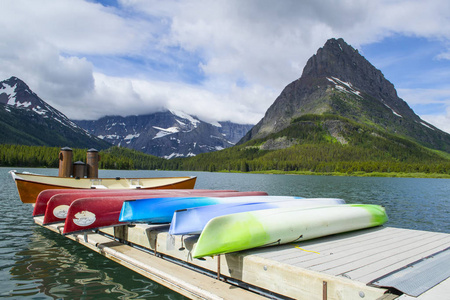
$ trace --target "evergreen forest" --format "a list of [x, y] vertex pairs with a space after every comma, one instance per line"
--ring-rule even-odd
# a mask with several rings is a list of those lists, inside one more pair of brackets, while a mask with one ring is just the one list
[[[259, 140], [252, 140], [244, 144], [211, 153], [202, 154], [192, 157], [167, 160], [125, 148], [113, 147], [99, 152], [100, 157], [99, 168], [104, 169], [133, 170], [170, 170], [220, 172], [245, 172], [311, 174], [377, 176], [450, 177], [450, 154], [426, 148], [408, 139], [390, 135], [336, 116], [304, 116], [293, 121], [290, 127]], [[56, 147], [13, 145], [2, 144], [0, 148], [0, 166], [21, 167], [42, 167], [57, 168], [60, 148]], [[345, 143], [339, 142], [337, 138], [330, 135], [327, 127], [330, 120], [334, 122], [339, 122], [341, 138], [345, 139]], [[73, 161], [85, 162], [87, 149], [73, 149]], [[284, 146], [277, 150], [279, 144]]]

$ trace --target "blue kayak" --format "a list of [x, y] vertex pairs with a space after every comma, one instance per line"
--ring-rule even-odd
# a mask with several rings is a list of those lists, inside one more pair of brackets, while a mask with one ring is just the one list
[[301, 197], [282, 196], [245, 196], [241, 197], [182, 197], [160, 198], [143, 199], [126, 201], [123, 204], [119, 219], [120, 222], [149, 223], [170, 223], [174, 213], [177, 210], [218, 204], [231, 203], [267, 202], [284, 201], [297, 199], [301, 199]]
[[178, 210], [174, 213], [169, 230], [169, 234], [173, 235], [194, 234], [200, 234], [210, 219], [220, 216], [243, 212], [277, 208], [292, 208], [320, 206], [345, 204], [345, 201], [341, 199], [329, 198], [304, 198], [302, 199], [293, 199], [284, 201], [264, 202], [231, 203], [219, 204]]

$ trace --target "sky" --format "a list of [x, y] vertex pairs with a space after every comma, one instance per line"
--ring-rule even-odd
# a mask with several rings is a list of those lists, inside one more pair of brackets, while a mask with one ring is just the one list
[[0, 0], [0, 81], [15, 76], [25, 81], [37, 95], [72, 119], [97, 119], [106, 115], [134, 115], [151, 113], [167, 109], [182, 111], [206, 121], [229, 121], [256, 125], [287, 84], [299, 78], [308, 59], [331, 38], [342, 38], [355, 48], [393, 83], [399, 95], [422, 119], [450, 133], [450, 0], [219, 0], [215, 1], [197, 0], [89, 0]]

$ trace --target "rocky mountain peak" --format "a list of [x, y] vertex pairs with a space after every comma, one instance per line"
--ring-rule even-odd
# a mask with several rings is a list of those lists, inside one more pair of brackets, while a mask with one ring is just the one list
[[0, 141], [4, 143], [34, 145], [61, 146], [80, 147], [94, 147], [99, 149], [108, 148], [110, 144], [92, 136], [84, 130], [71, 121], [62, 113], [48, 104], [32, 91], [26, 83], [17, 77], [12, 76], [8, 79], [0, 81], [0, 118], [2, 121], [0, 125]]
[[370, 95], [389, 106], [402, 115], [406, 115], [417, 120], [418, 118], [405, 102], [398, 97], [396, 90], [393, 84], [385, 78], [382, 72], [376, 68], [355, 49], [346, 43], [342, 38], [336, 39], [333, 38], [328, 40], [323, 47], [318, 49], [317, 53], [310, 58], [304, 68], [302, 76], [303, 79], [309, 81], [314, 78], [337, 78], [341, 81], [351, 84], [355, 89]]
[[442, 139], [449, 139], [448, 135], [421, 119], [414, 112], [397, 94], [394, 85], [385, 78], [381, 71], [374, 66], [355, 49], [340, 38], [338, 39], [329, 39], [307, 62], [300, 78], [287, 85], [268, 110], [262, 120], [242, 139], [240, 143], [259, 138], [264, 138], [273, 133], [278, 132], [290, 126], [292, 120], [305, 115], [319, 115], [326, 114], [335, 115], [383, 129], [391, 133], [410, 137], [430, 147], [435, 147], [439, 149], [448, 149], [450, 145], [441, 142]]
[[50, 112], [54, 114], [59, 115], [54, 108], [53, 108], [46, 103], [35, 94], [23, 80], [13, 76], [8, 79], [0, 82], [0, 103], [6, 104], [17, 108], [21, 108], [34, 111], [39, 114], [45, 115], [45, 114]]
[[315, 77], [332, 76], [343, 77], [342, 80], [347, 80], [351, 79], [359, 64], [356, 63], [359, 54], [357, 50], [347, 44], [342, 38], [338, 39], [329, 39], [322, 48], [318, 49], [317, 53], [310, 58], [304, 68], [302, 77]]

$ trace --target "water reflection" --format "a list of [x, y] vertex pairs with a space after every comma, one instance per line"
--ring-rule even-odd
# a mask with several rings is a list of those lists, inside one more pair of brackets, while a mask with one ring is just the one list
[[[33, 207], [21, 203], [13, 181], [8, 173], [9, 168], [0, 168], [0, 298], [43, 299], [77, 298], [82, 299], [146, 299], [150, 298], [165, 299], [180, 299], [184, 297], [130, 270], [125, 268], [81, 245], [39, 226], [35, 225], [31, 217]], [[197, 176], [196, 188], [217, 189], [233, 189], [243, 191], [258, 190], [267, 192], [271, 195], [283, 195], [313, 197], [330, 197], [343, 198], [349, 203], [379, 204], [385, 206], [390, 219], [386, 226], [443, 232], [450, 233], [450, 179], [370, 178], [314, 176], [273, 175], [191, 172], [155, 171], [130, 171], [100, 170], [100, 177], [144, 177], [183, 176], [190, 175]], [[57, 169], [35, 169], [36, 173], [51, 175], [57, 175]]]
[[45, 295], [50, 298], [103, 299], [125, 299], [148, 298], [153, 297], [171, 299], [182, 299], [183, 297], [109, 260], [87, 248], [43, 228], [36, 227], [27, 246], [22, 250], [15, 253], [15, 264], [10, 268], [11, 281], [15, 283], [15, 287], [8, 296], [17, 297], [35, 297]]

